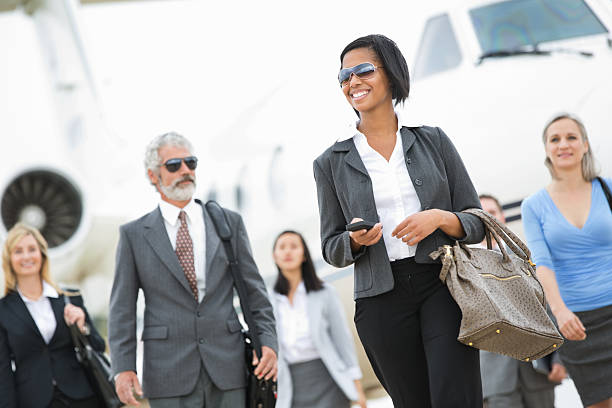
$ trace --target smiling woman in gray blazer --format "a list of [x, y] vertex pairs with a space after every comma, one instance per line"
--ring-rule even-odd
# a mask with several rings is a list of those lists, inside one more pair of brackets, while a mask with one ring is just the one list
[[[460, 212], [468, 208], [480, 208], [479, 199], [460, 157], [449, 138], [438, 128], [405, 126], [393, 106], [403, 102], [409, 95], [409, 76], [406, 61], [394, 42], [381, 35], [371, 35], [354, 40], [340, 53], [341, 67], [338, 79], [343, 93], [359, 118], [351, 137], [339, 140], [314, 161], [314, 173], [317, 186], [323, 257], [329, 263], [340, 268], [354, 264], [356, 310], [355, 321], [359, 335], [376, 375], [391, 397], [395, 407], [443, 407], [482, 408], [482, 399], [478, 351], [456, 341], [462, 313], [438, 277], [441, 265], [428, 256], [440, 246], [458, 241], [475, 244], [484, 238], [484, 227], [477, 217]], [[361, 220], [376, 224], [371, 228], [348, 232], [346, 225]]]
[[353, 341], [346, 322], [342, 306], [333, 287], [324, 283], [317, 277], [310, 254], [302, 235], [294, 231], [284, 231], [276, 238], [273, 249], [273, 255], [278, 271], [278, 276], [270, 299], [273, 306], [279, 340], [278, 369], [278, 393], [277, 408], [349, 408], [352, 400], [358, 402], [361, 408], [366, 408], [366, 400], [360, 383], [361, 373], [356, 356]]

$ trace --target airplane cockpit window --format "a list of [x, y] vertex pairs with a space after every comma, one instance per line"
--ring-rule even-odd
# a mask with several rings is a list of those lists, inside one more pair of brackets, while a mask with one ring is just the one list
[[431, 18], [426, 22], [417, 54], [414, 70], [414, 78], [418, 79], [454, 68], [460, 64], [462, 57], [460, 49], [448, 15], [442, 14]]
[[498, 51], [515, 50], [527, 45], [536, 46], [541, 43], [598, 34], [607, 33], [606, 29], [583, 0], [524, 0], [522, 1], [507, 1], [472, 9], [469, 13], [483, 53], [489, 53]]

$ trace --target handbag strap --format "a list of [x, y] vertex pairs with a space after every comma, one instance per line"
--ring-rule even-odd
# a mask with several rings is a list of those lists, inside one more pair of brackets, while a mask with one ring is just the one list
[[596, 178], [599, 182], [600, 183], [605, 195], [611, 210], [612, 212], [612, 194], [607, 184], [602, 178], [598, 176]]
[[522, 259], [530, 263], [531, 263], [531, 252], [521, 239], [506, 226], [502, 224], [495, 218], [483, 210], [477, 208], [473, 208], [462, 211], [463, 212], [477, 216], [483, 221], [486, 227], [498, 234], [513, 252]]
[[[86, 336], [82, 334], [75, 323], [74, 324], [68, 325], [77, 359], [79, 362], [83, 362], [85, 358], [87, 351], [88, 347], [91, 348], [89, 341]], [[69, 296], [63, 293], [64, 303], [67, 304], [71, 304]]]
[[[209, 200], [203, 207], [203, 211], [207, 211], [212, 220], [217, 234], [222, 241], [229, 263], [230, 269], [239, 298], [242, 311], [249, 330], [247, 336], [252, 340], [253, 347], [259, 359], [262, 355], [261, 342], [256, 331], [255, 321], [248, 303], [248, 299], [246, 285], [242, 276], [239, 271], [239, 266], [231, 243], [232, 233], [225, 210], [214, 200]], [[200, 201], [196, 200], [200, 205]]]

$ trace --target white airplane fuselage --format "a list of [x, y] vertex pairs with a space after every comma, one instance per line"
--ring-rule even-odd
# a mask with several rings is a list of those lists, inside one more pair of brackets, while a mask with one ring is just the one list
[[[455, 47], [454, 54], [438, 46], [435, 35], [423, 39], [415, 59], [417, 67], [410, 97], [402, 110], [411, 123], [439, 126], [448, 134], [461, 155], [477, 190], [498, 196], [504, 204], [514, 204], [509, 213], [519, 215], [516, 204], [548, 183], [541, 133], [545, 122], [556, 113], [564, 110], [581, 117], [589, 133], [590, 145], [605, 177], [612, 177], [612, 82], [608, 79], [612, 70], [612, 2], [605, 0], [587, 0], [583, 3], [603, 27], [597, 34], [581, 35], [519, 47], [551, 51], [548, 55], [529, 54], [479, 59], [483, 52], [471, 10], [507, 2], [473, 0], [464, 2], [438, 2], [431, 6], [431, 19], [423, 25], [426, 33], [430, 24], [448, 24]], [[50, 253], [56, 280], [81, 285], [92, 313], [102, 317], [106, 315], [119, 224], [155, 207], [158, 196], [145, 179], [141, 159], [146, 140], [116, 137], [106, 122], [100, 89], [83, 47], [75, 17], [78, 8], [69, 1], [40, 0], [31, 12], [42, 53], [31, 53], [31, 63], [45, 67], [46, 81], [33, 74], [29, 83], [39, 97], [31, 101], [1, 101], [0, 120], [14, 137], [3, 138], [3, 171], [0, 175], [0, 199], [3, 207], [0, 239], [15, 218], [43, 223], [53, 215], [36, 210], [36, 199], [13, 199], [11, 194], [32, 192], [31, 186], [49, 187], [60, 177], [67, 183], [66, 191], [79, 203], [81, 211], [76, 225]], [[324, 262], [320, 254], [318, 206], [311, 162], [346, 131], [357, 118], [333, 81], [326, 81], [329, 72], [320, 63], [307, 66], [306, 77], [320, 79], [296, 90], [296, 72], [279, 73], [279, 80], [245, 112], [236, 112], [235, 123], [219, 134], [207, 134], [209, 149], [197, 152], [200, 157], [198, 197], [205, 199], [212, 197], [243, 215], [260, 270], [269, 283], [277, 275], [271, 256], [273, 240], [281, 230], [294, 229], [305, 234], [320, 275], [333, 282], [340, 292], [348, 318], [352, 321], [352, 268], [339, 271]], [[454, 56], [452, 61], [441, 61], [445, 68], [430, 73], [419, 65], [425, 56]], [[378, 384], [357, 341], [364, 374], [365, 388]], [[235, 77], [207, 79], [219, 83], [235, 84]], [[393, 26], [388, 36], [400, 38], [402, 26]], [[512, 12], [529, 17], [533, 10], [527, 7]], [[8, 94], [20, 94], [18, 86], [9, 84]], [[504, 26], [504, 13], [498, 13], [499, 25]], [[509, 225], [520, 233], [520, 221]], [[21, 73], [17, 66], [8, 72], [16, 76]], [[293, 65], [302, 69], [303, 59]]]

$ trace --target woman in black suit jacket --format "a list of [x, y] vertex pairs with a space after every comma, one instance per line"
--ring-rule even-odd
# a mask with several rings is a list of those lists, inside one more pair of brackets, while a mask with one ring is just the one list
[[[314, 161], [314, 171], [318, 194], [323, 255], [326, 261], [339, 268], [354, 264], [356, 309], [355, 320], [357, 330], [376, 375], [391, 397], [396, 408], [458, 407], [465, 408], [483, 408], [478, 351], [456, 341], [462, 313], [439, 277], [441, 264], [428, 256], [440, 246], [458, 241], [477, 243], [484, 238], [484, 227], [477, 217], [461, 212], [467, 208], [480, 207], [478, 197], [460, 157], [449, 138], [439, 128], [406, 126], [393, 107], [408, 98], [409, 80], [407, 64], [396, 44], [382, 35], [371, 35], [354, 40], [340, 53], [341, 67], [338, 79], [345, 97], [360, 118], [351, 134], [335, 143]], [[373, 227], [347, 232], [345, 225], [362, 219], [375, 223]]]
[[14, 408], [71, 407], [86, 408], [102, 406], [89, 383], [83, 370], [76, 358], [68, 325], [75, 323], [82, 333], [87, 334], [93, 347], [97, 350], [105, 350], [104, 341], [91, 323], [80, 296], [71, 296], [70, 304], [66, 304], [63, 293], [50, 280], [46, 241], [37, 229], [18, 223], [8, 232], [2, 255], [2, 261], [5, 278], [5, 296], [0, 301], [0, 408]]

